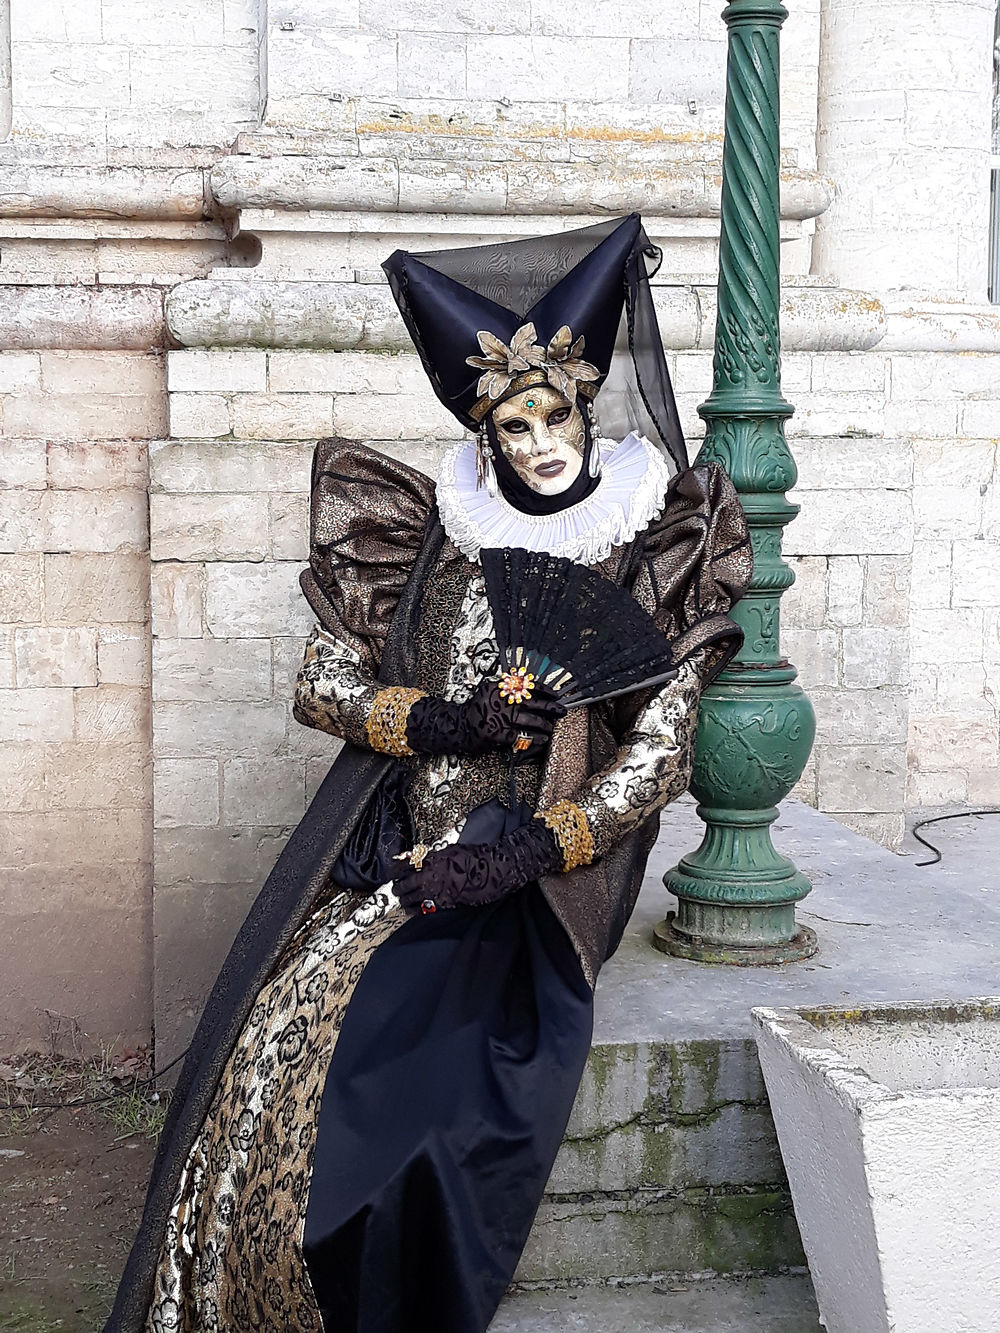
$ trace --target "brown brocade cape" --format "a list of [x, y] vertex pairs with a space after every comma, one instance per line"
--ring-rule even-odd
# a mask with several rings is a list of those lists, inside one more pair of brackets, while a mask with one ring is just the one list
[[[160, 1247], [177, 1184], [231, 1051], [269, 973], [327, 885], [332, 867], [392, 758], [345, 744], [257, 897], [219, 973], [182, 1065], [157, 1149], [141, 1223], [105, 1333], [141, 1333], [149, 1310]], [[379, 662], [379, 682], [403, 686], [416, 678], [415, 633], [424, 585], [447, 540], [435, 506], [434, 481], [418, 471], [366, 447], [331, 438], [319, 441], [313, 459], [310, 564], [301, 577], [302, 589], [319, 620], [338, 637]], [[674, 641], [678, 660], [709, 644], [717, 646], [716, 672], [737, 652], [743, 633], [726, 613], [748, 585], [752, 564], [745, 518], [733, 485], [718, 464], [689, 468], [671, 480], [662, 514], [628, 545], [616, 548], [600, 567], [603, 573], [630, 591]], [[632, 910], [659, 823], [654, 816], [628, 834], [596, 864], [541, 879], [542, 891], [570, 938], [590, 984], [619, 941]], [[613, 761], [624, 729], [649, 696], [641, 691], [619, 702], [571, 711], [556, 728], [549, 750], [538, 804], [551, 804]]]

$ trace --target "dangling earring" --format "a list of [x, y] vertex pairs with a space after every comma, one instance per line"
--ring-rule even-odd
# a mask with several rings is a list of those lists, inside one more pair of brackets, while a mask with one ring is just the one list
[[590, 425], [590, 456], [588, 462], [588, 475], [593, 479], [600, 477], [602, 470], [602, 464], [598, 436], [598, 426], [593, 402], [588, 400], [587, 405], [588, 420]]
[[477, 490], [485, 484], [487, 491], [491, 498], [495, 498], [498, 490], [498, 484], [492, 460], [492, 448], [488, 441], [487, 433], [485, 427], [480, 431], [477, 441]]

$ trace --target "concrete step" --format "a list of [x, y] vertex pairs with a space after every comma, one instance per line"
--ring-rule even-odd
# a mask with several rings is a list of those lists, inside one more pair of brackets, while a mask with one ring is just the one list
[[924, 870], [799, 802], [785, 802], [775, 828], [775, 842], [813, 881], [814, 891], [799, 907], [799, 918], [819, 932], [820, 953], [804, 963], [768, 968], [709, 967], [660, 955], [650, 945], [652, 927], [672, 904], [660, 878], [702, 835], [692, 802], [682, 800], [667, 810], [639, 902], [620, 949], [602, 972], [596, 996], [594, 1046], [568, 1130], [517, 1274], [519, 1282], [535, 1284], [639, 1278], [666, 1273], [765, 1273], [797, 1268], [805, 1264], [753, 1040], [750, 1011], [754, 1005], [845, 1004], [988, 994], [995, 989], [995, 960], [1000, 941], [1000, 912], [988, 891], [992, 865], [960, 854]]
[[614, 1287], [587, 1287], [519, 1292], [506, 1297], [489, 1333], [819, 1333], [821, 1328], [808, 1274], [791, 1274], [776, 1277], [640, 1284]]

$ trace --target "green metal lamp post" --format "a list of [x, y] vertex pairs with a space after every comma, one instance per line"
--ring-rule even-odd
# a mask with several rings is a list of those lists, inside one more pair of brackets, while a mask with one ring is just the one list
[[699, 961], [745, 965], [780, 963], [810, 956], [817, 949], [815, 933], [795, 922], [795, 903], [810, 891], [809, 880], [775, 850], [769, 833], [778, 805], [802, 775], [814, 738], [815, 720], [811, 704], [795, 680], [797, 672], [779, 653], [779, 603], [795, 576], [781, 558], [781, 532], [799, 511], [785, 496], [798, 475], [784, 436], [784, 421], [794, 411], [780, 390], [779, 295], [779, 31], [788, 11], [778, 0], [732, 0], [722, 15], [729, 33], [717, 318], [712, 393], [698, 410], [706, 422], [706, 437], [695, 463], [717, 461], [726, 468], [741, 496], [751, 529], [755, 568], [749, 591], [733, 612], [747, 636], [739, 656], [703, 694], [691, 790], [706, 826], [703, 842], [663, 878], [680, 907], [655, 929], [655, 944], [665, 952]]

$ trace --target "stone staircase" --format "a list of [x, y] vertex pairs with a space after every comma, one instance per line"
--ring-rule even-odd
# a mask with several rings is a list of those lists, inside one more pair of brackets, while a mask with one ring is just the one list
[[613, 1279], [645, 1274], [763, 1272], [804, 1263], [785, 1178], [752, 1040], [635, 1041], [597, 1043], [591, 1057], [569, 1128], [517, 1276], [524, 1281]]
[[623, 944], [602, 973], [597, 995], [594, 1047], [569, 1127], [512, 1290], [497, 1317], [491, 1333], [590, 1331], [633, 1333], [814, 1333], [820, 1326], [751, 1032], [751, 1007], [991, 994], [995, 987], [995, 950], [1000, 941], [1000, 919], [968, 858], [947, 858], [931, 874], [803, 804], [786, 801], [776, 826], [776, 843], [813, 880], [814, 890], [798, 914], [820, 934], [821, 952], [810, 961], [783, 968], [715, 969], [658, 955], [648, 944], [652, 927], [669, 905], [660, 876], [701, 838], [693, 803], [686, 799], [667, 810], [639, 902]]
[[680, 1282], [675, 1280], [615, 1286], [520, 1292], [509, 1297], [491, 1327], [491, 1333], [731, 1333], [819, 1333], [819, 1323], [809, 1278], [805, 1273], [779, 1276]]

